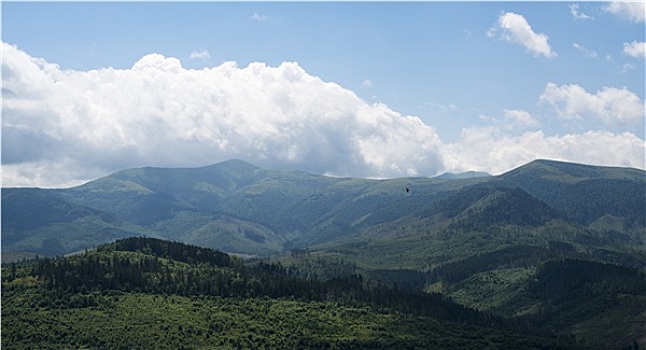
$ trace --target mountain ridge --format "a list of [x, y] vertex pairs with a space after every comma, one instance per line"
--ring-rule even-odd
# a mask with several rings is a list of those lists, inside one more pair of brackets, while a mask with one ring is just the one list
[[[29, 209], [35, 200], [28, 194], [37, 192], [46, 201], [54, 200], [87, 213], [66, 222], [67, 227], [82, 227], [85, 217], [99, 217], [98, 225], [109, 229], [119, 222], [119, 227], [129, 227], [123, 233], [140, 233], [193, 243], [192, 239], [216, 245], [211, 248], [226, 249], [217, 241], [244, 242], [227, 246], [239, 254], [278, 253], [297, 247], [324, 243], [368, 232], [379, 225], [391, 223], [406, 217], [423, 217], [430, 211], [440, 211], [436, 203], [473, 187], [516, 188], [529, 194], [516, 202], [539, 200], [528, 208], [544, 205], [564, 214], [567, 219], [584, 226], [596, 223], [595, 229], [603, 230], [605, 222], [612, 223], [612, 229], [626, 235], [636, 242], [645, 240], [638, 230], [646, 225], [646, 203], [641, 196], [644, 192], [646, 172], [631, 168], [600, 167], [546, 160], [537, 160], [497, 176], [458, 179], [412, 178], [387, 179], [383, 180], [326, 177], [295, 170], [270, 170], [260, 168], [239, 159], [197, 168], [159, 168], [153, 167], [126, 169], [79, 186], [65, 189], [3, 189], [3, 216], [11, 225], [3, 227], [3, 235], [26, 241], [21, 247], [32, 245], [31, 253], [46, 254], [45, 239], [64, 240], [69, 238], [48, 235], [48, 230], [55, 228], [54, 222], [46, 222], [29, 230], [17, 230], [13, 221], [40, 222], [38, 216], [53, 215], [47, 207], [36, 213]], [[60, 254], [86, 248], [76, 246], [49, 253]], [[3, 252], [20, 252], [11, 245], [3, 245]], [[98, 240], [90, 246], [107, 242]]]
[[493, 176], [487, 172], [477, 171], [469, 170], [471, 171], [461, 172], [460, 173], [446, 172], [441, 174], [433, 177], [433, 178], [438, 179], [464, 179], [484, 177], [488, 177]]

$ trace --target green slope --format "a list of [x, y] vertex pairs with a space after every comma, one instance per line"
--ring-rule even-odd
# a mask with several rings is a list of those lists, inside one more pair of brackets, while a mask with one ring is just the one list
[[155, 237], [155, 232], [136, 225], [121, 219], [117, 215], [71, 202], [65, 199], [58, 190], [31, 189], [2, 189], [2, 247], [4, 260], [11, 260], [11, 255], [21, 258], [24, 253], [48, 256], [60, 255], [78, 251], [96, 246], [98, 242], [104, 242], [136, 235], [148, 234]]
[[627, 168], [602, 167], [543, 160], [538, 160], [502, 175], [501, 179], [506, 182], [515, 185], [554, 208], [565, 212], [569, 218], [586, 225], [591, 223], [607, 214], [624, 217], [627, 225], [642, 227], [646, 226], [646, 174], [642, 170]]

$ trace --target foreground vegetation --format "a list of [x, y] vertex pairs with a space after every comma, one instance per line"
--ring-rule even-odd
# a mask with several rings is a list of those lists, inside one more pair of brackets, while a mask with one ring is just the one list
[[[542, 337], [520, 335], [502, 331], [460, 324], [453, 324], [426, 317], [417, 317], [406, 314], [380, 311], [368, 306], [348, 306], [331, 302], [307, 302], [285, 299], [257, 298], [229, 298], [194, 296], [190, 297], [132, 293], [97, 293], [66, 295], [44, 295], [32, 290], [20, 296], [14, 291], [5, 295], [8, 310], [3, 310], [3, 334], [2, 345], [4, 349], [49, 348], [172, 349], [257, 348], [274, 349], [297, 348], [436, 349], [481, 349], [485, 348], [518, 349], [573, 348], [573, 343]], [[92, 300], [84, 307], [84, 299]]]
[[[75, 256], [57, 259], [41, 259], [33, 262], [4, 266], [2, 286], [2, 345], [4, 349], [123, 348], [153, 349], [277, 348], [430, 349], [497, 349], [566, 349], [582, 347], [570, 337], [560, 338], [521, 332], [522, 326], [509, 324], [500, 319], [458, 306], [437, 296], [399, 291], [381, 286], [378, 290], [360, 278], [324, 282], [299, 278], [279, 265], [245, 266], [240, 260], [215, 251], [152, 239], [137, 238], [126, 240]], [[198, 281], [212, 281], [210, 292], [192, 283]], [[175, 288], [181, 279], [183, 288]]]
[[[387, 264], [377, 266], [389, 256], [371, 258], [365, 251], [373, 251], [378, 243], [373, 241], [361, 246], [331, 254], [325, 250], [313, 250], [309, 256], [283, 259], [284, 263], [296, 264], [311, 274], [334, 276], [361, 271], [384, 284], [412, 290], [424, 290], [445, 295], [458, 304], [499, 316], [514, 324], [520, 324], [542, 334], [576, 335], [577, 341], [595, 344], [604, 349], [616, 349], [637, 344], [642, 348], [646, 343], [646, 278], [642, 265], [644, 260], [636, 260], [639, 255], [609, 251], [595, 250], [583, 251], [563, 242], [553, 242], [544, 246], [515, 245], [505, 246], [503, 240], [490, 234], [492, 250], [474, 254], [442, 264], [432, 265], [425, 269], [408, 266], [401, 268], [369, 268], [370, 266], [387, 267]], [[399, 245], [411, 238], [391, 239], [391, 246]], [[424, 243], [419, 242], [415, 249], [424, 249]], [[352, 251], [363, 253], [352, 255]], [[500, 248], [495, 249], [496, 242]]]

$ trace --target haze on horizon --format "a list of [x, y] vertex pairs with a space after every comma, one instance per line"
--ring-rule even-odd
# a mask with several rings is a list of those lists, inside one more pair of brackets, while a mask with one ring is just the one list
[[599, 165], [645, 168], [644, 41], [644, 3], [428, 3], [2, 3], [2, 186], [64, 187], [79, 184], [124, 168], [148, 166], [197, 167], [237, 158], [265, 168], [292, 168], [318, 174], [375, 178], [427, 176], [472, 170], [498, 174], [540, 158]]

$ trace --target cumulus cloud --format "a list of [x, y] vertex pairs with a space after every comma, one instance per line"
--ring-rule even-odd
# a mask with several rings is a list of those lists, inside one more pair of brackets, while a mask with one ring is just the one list
[[646, 18], [646, 2], [642, 1], [614, 1], [603, 7], [603, 10], [607, 12], [627, 20], [635, 22], [644, 22]]
[[547, 136], [541, 131], [530, 131], [517, 135], [508, 134], [496, 127], [475, 127], [464, 129], [458, 142], [445, 145], [443, 152], [446, 156], [444, 160], [446, 167], [452, 171], [465, 171], [471, 169], [482, 169], [494, 174], [499, 174], [538, 158], [580, 162], [588, 164], [621, 166], [639, 168], [644, 168], [645, 157], [644, 141], [631, 133], [616, 134], [604, 131], [589, 131], [583, 134], [569, 134], [562, 136]]
[[488, 32], [489, 37], [496, 36], [498, 30], [502, 30], [500, 37], [504, 40], [513, 43], [522, 45], [535, 56], [541, 55], [549, 58], [558, 56], [552, 49], [548, 42], [549, 38], [546, 34], [536, 33], [532, 28], [524, 16], [512, 12], [508, 12], [501, 15], [498, 19], [497, 25]]
[[640, 100], [639, 96], [625, 88], [620, 89], [612, 87], [605, 87], [594, 94], [588, 92], [582, 87], [576, 84], [558, 86], [553, 83], [548, 83], [539, 99], [555, 108], [560, 117], [567, 119], [582, 119], [588, 117], [596, 117], [608, 124], [634, 123], [643, 120], [645, 113], [645, 104]]
[[[477, 118], [484, 124], [489, 126], [483, 128], [492, 128], [496, 130], [507, 132], [516, 132], [534, 129], [540, 127], [541, 123], [528, 112], [524, 110], [513, 110], [505, 109], [502, 116], [500, 117], [488, 115], [481, 115]], [[482, 126], [478, 126], [477, 128], [482, 128]]]
[[190, 59], [208, 59], [211, 57], [209, 51], [205, 50], [200, 50], [202, 51], [197, 51], [191, 52], [190, 56]]
[[522, 110], [504, 110], [504, 122], [505, 128], [510, 129], [530, 129], [539, 127], [540, 125], [539, 121], [532, 116], [529, 112]]
[[[129, 69], [108, 68], [88, 71], [63, 70], [55, 64], [33, 57], [11, 45], [2, 42], [2, 173], [4, 186], [67, 186], [81, 183], [123, 168], [147, 166], [202, 166], [233, 158], [239, 158], [264, 167], [289, 167], [320, 174], [380, 178], [408, 176], [432, 176], [441, 172], [474, 169], [499, 173], [540, 157], [599, 164], [644, 167], [644, 141], [633, 135], [592, 132], [583, 135], [547, 136], [535, 129], [541, 124], [524, 110], [506, 110], [493, 126], [465, 129], [456, 143], [443, 143], [434, 128], [416, 117], [403, 115], [382, 104], [368, 104], [348, 89], [309, 74], [296, 63], [287, 62], [275, 67], [256, 62], [241, 68], [234, 62], [197, 70], [184, 68], [178, 59], [157, 54], [145, 55]], [[610, 110], [618, 109], [620, 103], [603, 94], [596, 94], [611, 104]], [[566, 109], [568, 100], [556, 99], [554, 103]], [[618, 97], [631, 94], [618, 90]]]
[[646, 58], [646, 43], [644, 42], [640, 42], [634, 41], [631, 43], [624, 43], [624, 48], [623, 50], [624, 54], [635, 58], [642, 59]]
[[381, 104], [369, 105], [351, 91], [308, 74], [298, 64], [286, 62], [277, 67], [270, 67], [262, 63], [252, 63], [243, 68], [230, 61], [216, 67], [197, 70], [184, 69], [178, 59], [151, 54], [142, 58], [129, 69], [122, 70], [110, 68], [88, 71], [61, 70], [58, 66], [30, 56], [13, 46], [3, 43], [3, 158], [6, 185], [16, 184], [11, 176], [20, 177], [18, 168], [41, 172], [60, 171], [52, 164], [59, 162], [110, 172], [120, 168], [146, 165], [159, 166], [197, 166], [234, 158], [241, 158], [262, 166], [295, 167], [317, 173], [374, 177], [389, 177], [436, 173], [442, 166], [437, 150], [440, 140], [434, 129], [415, 117], [402, 115]]

